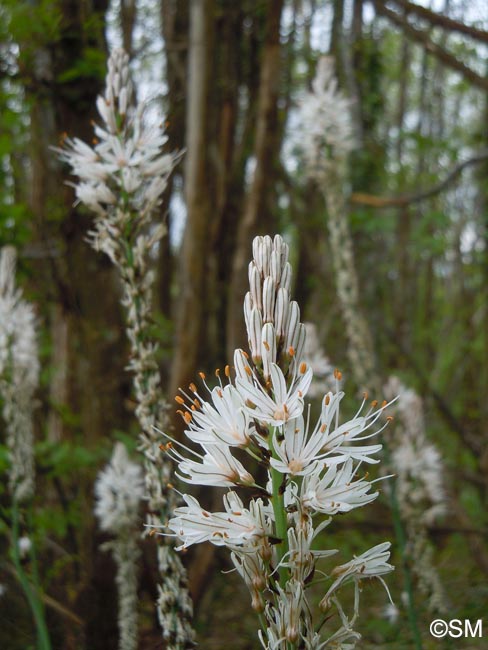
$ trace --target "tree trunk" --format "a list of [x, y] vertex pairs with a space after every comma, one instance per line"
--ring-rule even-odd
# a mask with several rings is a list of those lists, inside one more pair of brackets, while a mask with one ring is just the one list
[[274, 175], [272, 166], [275, 159], [277, 145], [275, 135], [278, 128], [278, 101], [282, 69], [281, 60], [280, 28], [283, 0], [271, 0], [268, 5], [264, 44], [262, 54], [262, 58], [254, 150], [255, 168], [246, 197], [243, 217], [238, 227], [236, 248], [232, 267], [227, 317], [227, 356], [230, 358], [236, 348], [244, 345], [246, 341], [245, 330], [242, 313], [242, 307], [247, 284], [247, 266], [250, 256], [252, 239], [258, 230], [265, 230], [262, 225], [269, 223], [270, 212], [267, 208], [266, 203], [268, 188], [273, 182]]
[[209, 177], [208, 126], [209, 49], [211, 45], [211, 17], [213, 13], [213, 0], [192, 0], [190, 8], [190, 37], [188, 65], [187, 114], [187, 140], [185, 166], [185, 193], [187, 212], [186, 228], [181, 253], [179, 280], [180, 292], [176, 328], [176, 343], [171, 378], [171, 395], [176, 395], [179, 386], [185, 386], [194, 379], [195, 370], [202, 356], [203, 334], [205, 330], [203, 319], [205, 309], [206, 265], [209, 224], [209, 207], [208, 184]]

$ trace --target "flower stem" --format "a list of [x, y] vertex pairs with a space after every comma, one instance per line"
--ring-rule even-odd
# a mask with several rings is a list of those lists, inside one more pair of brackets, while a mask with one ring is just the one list
[[46, 624], [43, 605], [40, 596], [39, 587], [33, 590], [31, 585], [21, 563], [18, 544], [19, 538], [19, 512], [16, 499], [14, 497], [12, 508], [12, 555], [14, 564], [18, 578], [27, 599], [33, 615], [37, 630], [38, 650], [51, 650], [51, 644], [48, 631]]
[[[277, 555], [278, 565], [280, 564], [288, 549], [287, 524], [287, 518], [284, 503], [284, 496], [281, 491], [283, 480], [283, 474], [271, 467], [272, 489], [272, 503], [276, 528], [276, 536], [280, 541], [277, 545]], [[287, 579], [287, 572], [286, 567], [280, 566], [279, 571], [280, 582], [283, 587]], [[270, 437], [270, 448], [274, 458], [275, 454], [273, 443], [275, 432], [273, 427]]]

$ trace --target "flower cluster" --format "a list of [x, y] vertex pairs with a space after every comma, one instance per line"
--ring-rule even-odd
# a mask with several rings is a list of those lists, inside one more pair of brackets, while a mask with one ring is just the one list
[[115, 535], [136, 526], [139, 516], [139, 509], [144, 493], [144, 484], [141, 466], [130, 460], [124, 445], [120, 442], [115, 445], [111, 461], [99, 474], [95, 486], [96, 503], [95, 514], [99, 520], [101, 529]]
[[447, 611], [447, 599], [434, 562], [432, 547], [429, 541], [427, 527], [438, 517], [446, 513], [446, 496], [443, 484], [444, 467], [441, 454], [435, 445], [428, 441], [425, 428], [422, 399], [413, 389], [406, 388], [397, 377], [391, 376], [385, 386], [385, 395], [399, 395], [395, 406], [398, 416], [398, 425], [394, 430], [391, 460], [397, 479], [397, 495], [401, 514], [406, 526], [408, 538], [407, 550], [413, 569], [419, 580], [419, 585], [426, 597], [429, 609], [434, 612], [443, 613]]
[[38, 386], [39, 372], [36, 326], [36, 317], [32, 306], [23, 299], [21, 291], [15, 288], [16, 251], [11, 247], [5, 247], [0, 252], [0, 393], [3, 403], [3, 414], [7, 431], [7, 443], [10, 459], [9, 481], [10, 489], [17, 502], [33, 497], [35, 479], [34, 464], [33, 418], [34, 394]]
[[408, 389], [401, 383], [397, 377], [390, 377], [385, 389], [385, 393], [391, 395], [398, 395], [398, 399], [395, 405], [401, 430], [398, 441], [392, 453], [392, 461], [398, 477], [397, 484], [397, 493], [404, 513], [408, 510], [412, 510], [416, 517], [420, 517], [424, 524], [431, 524], [437, 516], [444, 514], [446, 509], [446, 499], [443, 483], [443, 474], [444, 470], [441, 454], [433, 443], [428, 442], [425, 430], [422, 401], [419, 395], [412, 389]]
[[102, 529], [114, 535], [114, 540], [105, 546], [112, 550], [117, 568], [117, 582], [119, 602], [119, 650], [137, 650], [137, 561], [139, 557], [138, 541], [139, 537], [138, 530], [139, 509], [144, 493], [144, 481], [141, 467], [130, 460], [124, 445], [120, 442], [115, 445], [110, 463], [99, 473], [95, 486], [96, 503], [95, 512]]
[[[142, 225], [148, 225], [154, 209], [158, 206], [175, 163], [175, 154], [162, 154], [167, 137], [160, 125], [146, 125], [144, 114], [145, 108], [144, 102], [133, 106], [133, 92], [130, 76], [128, 55], [122, 50], [114, 50], [109, 58], [104, 95], [97, 98], [97, 109], [104, 125], [94, 125], [96, 143], [92, 147], [77, 138], [66, 138], [62, 148], [56, 149], [61, 159], [70, 165], [74, 174], [80, 179], [74, 186], [78, 201], [90, 208], [96, 215], [94, 238], [98, 247], [112, 257], [117, 255], [112, 239], [114, 235], [123, 234], [127, 228], [140, 230]], [[134, 222], [134, 212], [138, 216]]]
[[[162, 153], [167, 137], [160, 125], [147, 125], [144, 116], [144, 102], [135, 106], [127, 54], [121, 50], [114, 50], [109, 58], [105, 92], [96, 102], [103, 125], [95, 125], [96, 144], [92, 147], [76, 138], [65, 140], [63, 148], [56, 149], [61, 159], [68, 163], [79, 180], [75, 185], [77, 200], [95, 213], [94, 228], [90, 234], [90, 242], [94, 248], [107, 254], [120, 274], [123, 290], [122, 302], [126, 311], [126, 328], [131, 348], [131, 357], [128, 368], [132, 373], [136, 403], [136, 415], [141, 426], [140, 448], [145, 458], [144, 464], [149, 525], [157, 521], [156, 514], [171, 510], [173, 495], [165, 488], [172, 468], [159, 454], [159, 440], [154, 428], [165, 426], [166, 404], [162, 393], [156, 356], [157, 348], [149, 332], [154, 274], [150, 267], [151, 253], [164, 234], [164, 225], [153, 223], [154, 214], [161, 201], [168, 180], [179, 155]], [[191, 647], [193, 634], [190, 624], [192, 609], [186, 586], [186, 576], [178, 556], [165, 544], [158, 548], [158, 564], [163, 581], [158, 602], [158, 614], [168, 648]]]
[[315, 77], [312, 83], [312, 90], [304, 95], [300, 101], [300, 118], [303, 128], [299, 130], [300, 136], [299, 146], [308, 177], [323, 183], [335, 166], [345, 161], [348, 155], [354, 148], [355, 144], [354, 133], [352, 125], [350, 102], [338, 88], [334, 70], [334, 61], [332, 57], [322, 56], [318, 62]]
[[299, 101], [300, 139], [298, 146], [306, 177], [316, 182], [324, 193], [327, 209], [327, 224], [329, 232], [330, 247], [336, 282], [337, 292], [344, 320], [348, 342], [348, 354], [357, 384], [364, 390], [370, 388], [374, 379], [374, 358], [369, 327], [359, 307], [359, 284], [354, 262], [353, 244], [348, 222], [345, 198], [346, 164], [347, 156], [354, 148], [353, 128], [349, 101], [338, 89], [334, 73], [333, 58], [323, 56], [318, 63], [312, 90]]
[[[337, 552], [333, 549], [317, 550], [311, 548], [321, 530], [330, 523], [332, 516], [368, 504], [378, 496], [370, 481], [358, 473], [360, 464], [376, 463], [381, 445], [370, 441], [386, 424], [377, 425], [387, 404], [365, 408], [366, 398], [354, 418], [340, 424], [339, 407], [344, 394], [339, 388], [340, 373], [335, 371], [336, 387], [322, 398], [318, 420], [314, 424], [304, 401], [314, 373], [303, 359], [306, 333], [297, 303], [290, 299], [290, 270], [287, 245], [279, 235], [273, 239], [267, 236], [254, 238], [253, 259], [249, 267], [250, 290], [245, 298], [244, 308], [250, 351], [235, 350], [234, 368], [226, 367], [216, 387], [211, 389], [201, 372], [202, 390], [193, 383], [177, 397], [189, 440], [201, 446], [201, 453], [173, 440], [162, 446], [178, 465], [177, 476], [186, 483], [228, 488], [221, 512], [208, 512], [193, 496], [184, 495], [185, 505], [177, 508], [167, 525], [180, 541], [179, 550], [204, 541], [229, 548], [233, 564], [250, 590], [252, 607], [265, 617], [260, 636], [264, 649], [285, 649], [296, 643], [308, 648], [345, 647], [360, 637], [352, 627], [358, 612], [359, 584], [364, 579], [381, 576], [390, 571], [388, 541], [330, 570], [328, 588], [319, 606], [324, 613], [335, 607], [341, 619], [340, 628], [323, 640], [315, 631], [307, 590], [313, 580], [317, 562]], [[346, 616], [338, 600], [338, 591], [346, 582], [355, 585], [355, 609], [351, 619]], [[265, 480], [258, 480], [264, 469]]]

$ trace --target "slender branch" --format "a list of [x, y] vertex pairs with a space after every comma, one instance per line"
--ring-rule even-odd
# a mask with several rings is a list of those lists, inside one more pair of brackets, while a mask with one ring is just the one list
[[408, 194], [395, 197], [382, 197], [365, 193], [353, 193], [350, 198], [350, 201], [355, 204], [365, 205], [381, 209], [391, 207], [401, 207], [420, 202], [438, 194], [448, 187], [453, 180], [467, 167], [488, 160], [488, 149], [481, 149], [477, 155], [461, 162], [456, 165], [441, 182], [428, 189], [415, 193]]
[[437, 26], [450, 31], [458, 32], [485, 43], [488, 43], [488, 32], [469, 25], [433, 11], [425, 7], [419, 5], [408, 0], [391, 0], [389, 1], [401, 6], [404, 14], [413, 14], [430, 22], [432, 26]]
[[[52, 597], [45, 593], [41, 593], [40, 596], [41, 599], [46, 606], [54, 610], [63, 616], [67, 618], [77, 625], [82, 626], [85, 624], [85, 621], [76, 614], [61, 603]], [[7, 564], [5, 569], [14, 577], [18, 576], [16, 568], [13, 565]]]
[[387, 18], [392, 22], [401, 28], [408, 37], [422, 45], [428, 53], [434, 56], [445, 65], [458, 72], [465, 78], [469, 80], [476, 86], [484, 91], [488, 91], [488, 78], [481, 76], [445, 49], [430, 39], [428, 32], [414, 28], [408, 21], [396, 12], [387, 8], [381, 0], [372, 0], [374, 6], [377, 13]]

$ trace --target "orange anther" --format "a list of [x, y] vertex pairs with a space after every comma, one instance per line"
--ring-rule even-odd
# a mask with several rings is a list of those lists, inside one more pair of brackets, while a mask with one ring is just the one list
[[188, 424], [190, 423], [192, 419], [192, 415], [188, 412], [186, 412], [183, 417], [186, 423]]
[[180, 404], [182, 405], [184, 404], [184, 400], [181, 396], [177, 395], [176, 397], [175, 395], [175, 401]]
[[201, 379], [204, 380], [206, 379], [206, 377], [205, 373], [201, 372], [198, 373]]
[[307, 364], [304, 362], [302, 362], [299, 369], [301, 374], [304, 374], [306, 372], [307, 368]]
[[288, 349], [288, 353], [290, 357], [294, 357], [295, 355], [295, 350], [291, 345]]
[[228, 365], [226, 365], [224, 370], [226, 377], [230, 377], [230, 366]]

